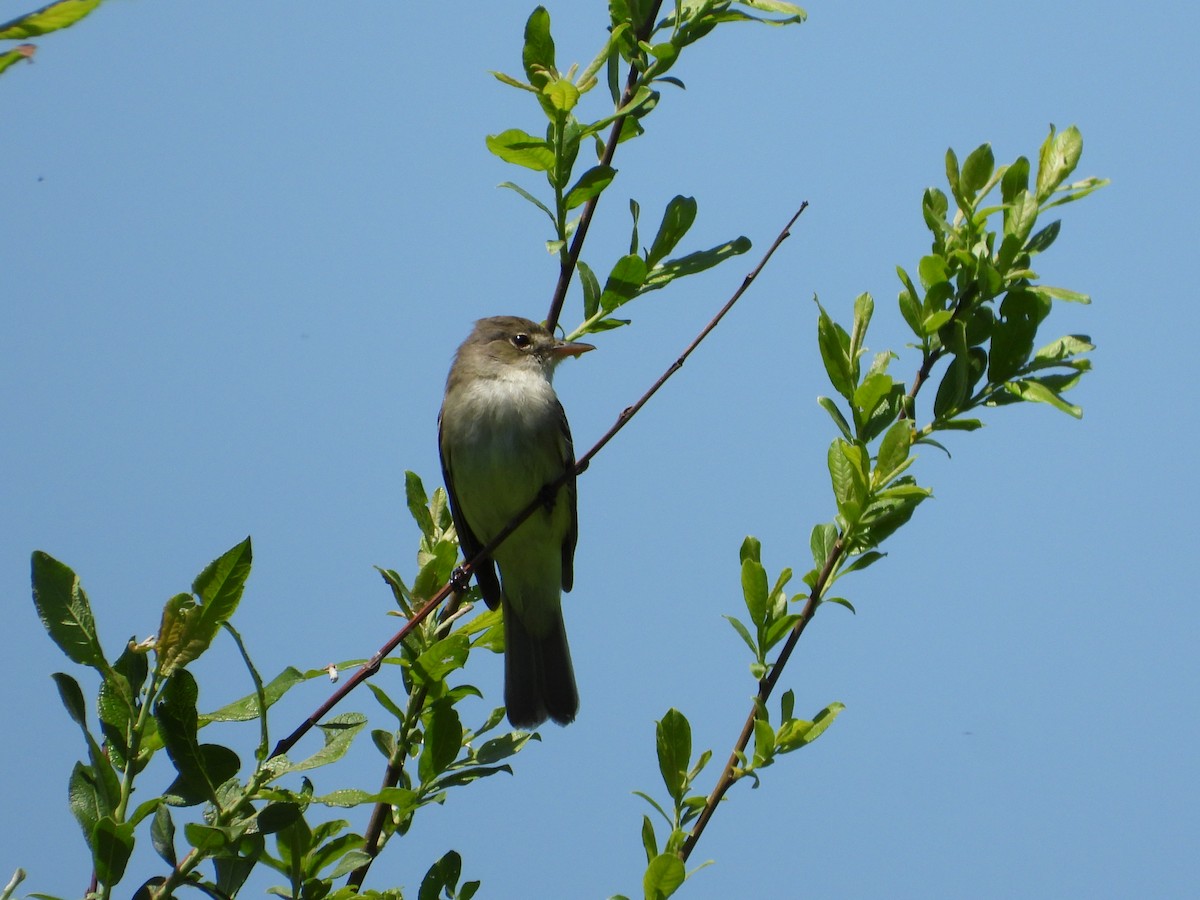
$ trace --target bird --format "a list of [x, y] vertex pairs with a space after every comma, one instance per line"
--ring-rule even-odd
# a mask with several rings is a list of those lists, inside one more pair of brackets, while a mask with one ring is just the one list
[[[464, 558], [470, 560], [541, 493], [547, 493], [538, 509], [473, 570], [484, 600], [491, 609], [502, 608], [505, 640], [504, 697], [508, 720], [514, 728], [531, 729], [550, 719], [562, 726], [571, 723], [578, 713], [579, 699], [561, 606], [561, 594], [573, 587], [573, 562], [578, 533], [575, 461], [572, 438], [565, 413], [551, 383], [558, 362], [595, 349], [592, 345], [558, 339], [540, 323], [514, 315], [480, 319], [454, 356], [438, 421], [440, 458], [453, 520]], [[566, 480], [551, 493], [544, 488], [566, 474]]]

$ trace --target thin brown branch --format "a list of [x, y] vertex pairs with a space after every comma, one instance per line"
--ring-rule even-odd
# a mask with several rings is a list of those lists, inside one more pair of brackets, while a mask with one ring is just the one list
[[[553, 332], [557, 325], [570, 283], [577, 265], [585, 239], [599, 199], [598, 194], [586, 201], [567, 253], [566, 259], [562, 261], [558, 280], [550, 304], [546, 320], [546, 328]], [[604, 166], [611, 165], [627, 115], [622, 115], [613, 120], [599, 163]], [[616, 108], [621, 109], [632, 100], [637, 88], [640, 74], [636, 63], [631, 63], [622, 95]], [[638, 41], [648, 41], [659, 12], [662, 0], [655, 0], [636, 36]]]
[[805, 200], [773, 242], [759, 262], [721, 309], [680, 355], [644, 394], [631, 406], [622, 411], [612, 427], [584, 454], [577, 461], [573, 471], [567, 471], [544, 487], [519, 514], [484, 547], [457, 570], [456, 575], [433, 595], [396, 634], [391, 637], [373, 656], [289, 735], [278, 743], [272, 752], [272, 757], [286, 753], [348, 694], [364, 681], [376, 673], [387, 656], [456, 589], [463, 590], [477, 566], [486, 558], [533, 513], [544, 505], [544, 497], [551, 496], [573, 475], [583, 474], [592, 459], [632, 418], [683, 364], [687, 358], [716, 326], [751, 285], [779, 247], [790, 234], [790, 229], [809, 204]]

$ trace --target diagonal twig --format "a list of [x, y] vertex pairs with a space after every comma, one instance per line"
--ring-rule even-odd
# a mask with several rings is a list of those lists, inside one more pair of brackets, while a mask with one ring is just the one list
[[481, 550], [459, 568], [455, 576], [435, 593], [396, 634], [391, 637], [373, 656], [289, 735], [277, 743], [271, 757], [286, 753], [351, 691], [378, 671], [384, 659], [393, 652], [407, 636], [456, 590], [463, 590], [476, 567], [486, 558], [530, 516], [544, 505], [543, 497], [554, 494], [570, 477], [583, 473], [592, 459], [634, 416], [678, 369], [748, 289], [786, 238], [790, 236], [790, 229], [809, 204], [805, 201], [774, 240], [759, 262], [720, 310], [683, 352], [635, 403], [622, 411], [613, 425], [590, 449], [577, 460], [574, 470], [568, 470], [538, 492], [524, 509]]

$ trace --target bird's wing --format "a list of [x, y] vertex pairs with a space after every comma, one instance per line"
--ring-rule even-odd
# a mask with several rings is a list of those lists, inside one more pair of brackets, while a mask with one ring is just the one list
[[[471, 560], [484, 546], [472, 532], [461, 510], [451, 474], [451, 467], [448, 451], [443, 441], [442, 426], [442, 418], [439, 414], [438, 425], [439, 455], [452, 516], [465, 562]], [[493, 610], [499, 608], [501, 601], [501, 590], [494, 563], [490, 557], [483, 557], [475, 567], [474, 576], [488, 607]]]
[[565, 485], [570, 514], [570, 522], [568, 530], [564, 537], [562, 547], [562, 588], [566, 591], [571, 591], [573, 584], [573, 558], [578, 536], [576, 476], [574, 472], [575, 462], [572, 437], [567, 419], [561, 403], [556, 403], [558, 420], [563, 438], [563, 469], [569, 469], [571, 474]]

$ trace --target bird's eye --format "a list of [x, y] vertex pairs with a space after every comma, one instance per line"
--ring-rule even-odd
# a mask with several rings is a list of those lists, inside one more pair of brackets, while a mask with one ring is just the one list
[[530, 335], [526, 333], [516, 333], [511, 340], [513, 345], [519, 349], [524, 349], [530, 346], [532, 342]]

